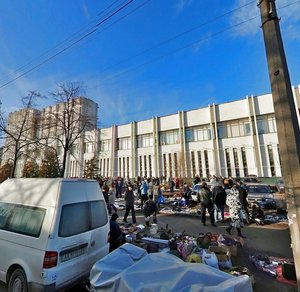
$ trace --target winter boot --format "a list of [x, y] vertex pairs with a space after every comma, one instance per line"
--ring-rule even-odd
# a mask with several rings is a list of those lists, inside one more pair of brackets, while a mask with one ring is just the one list
[[246, 238], [243, 234], [242, 236], [241, 229], [242, 228], [237, 228], [238, 236], [242, 238]]

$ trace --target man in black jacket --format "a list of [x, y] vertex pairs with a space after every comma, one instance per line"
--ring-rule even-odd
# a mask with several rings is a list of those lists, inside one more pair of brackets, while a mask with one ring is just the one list
[[128, 217], [130, 210], [132, 214], [132, 223], [135, 224], [136, 224], [136, 218], [135, 214], [134, 203], [135, 199], [134, 198], [134, 193], [131, 184], [129, 184], [125, 192], [124, 199], [125, 197], [125, 203], [126, 209], [123, 220], [124, 223], [128, 223], [127, 221], [127, 217]]
[[201, 186], [201, 189], [199, 193], [198, 194], [198, 202], [200, 203], [201, 207], [201, 212], [202, 224], [205, 225], [206, 225], [206, 210], [208, 210], [210, 217], [210, 221], [212, 226], [216, 226], [215, 223], [213, 211], [213, 200], [212, 193], [208, 187], [207, 186], [206, 182], [203, 182]]
[[[216, 186], [212, 189], [212, 195], [215, 206], [218, 213], [218, 210], [220, 210], [222, 219], [223, 222], [224, 220], [224, 207], [226, 203], [226, 195], [227, 195], [225, 190], [221, 184], [220, 184]], [[215, 220], [217, 219], [216, 217]]]

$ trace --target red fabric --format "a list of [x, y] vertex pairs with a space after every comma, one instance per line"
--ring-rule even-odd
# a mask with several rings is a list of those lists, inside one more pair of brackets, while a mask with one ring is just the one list
[[276, 270], [277, 274], [277, 277], [276, 278], [279, 282], [292, 285], [295, 286], [297, 286], [297, 282], [292, 280], [288, 280], [283, 277], [282, 272], [282, 265], [279, 265]]

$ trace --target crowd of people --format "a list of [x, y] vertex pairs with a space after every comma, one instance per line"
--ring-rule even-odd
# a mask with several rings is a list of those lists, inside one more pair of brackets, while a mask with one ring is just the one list
[[200, 184], [201, 188], [197, 194], [197, 202], [200, 207], [202, 224], [206, 226], [206, 213], [208, 212], [211, 225], [215, 226], [218, 221], [224, 222], [225, 218], [224, 213], [225, 206], [228, 206], [230, 217], [230, 224], [226, 230], [230, 235], [236, 228], [238, 236], [244, 237], [240, 229], [244, 226], [244, 220], [249, 223], [249, 214], [246, 188], [241, 180], [237, 179], [227, 178], [212, 176], [208, 179], [202, 179], [196, 176], [190, 185], [186, 182], [177, 179], [153, 178], [139, 177], [133, 181], [121, 178], [98, 180], [101, 187], [107, 204], [108, 211], [111, 216], [111, 233], [111, 246], [115, 249], [120, 243], [120, 236], [118, 228], [116, 227], [117, 211], [115, 204], [115, 200], [122, 197], [125, 201], [125, 211], [123, 219], [124, 224], [128, 223], [127, 218], [131, 211], [132, 224], [136, 224], [135, 203], [139, 198], [141, 208], [145, 217], [145, 225], [150, 226], [151, 221], [156, 224], [157, 222], [157, 214], [164, 199], [163, 194], [163, 189], [171, 192], [182, 190], [179, 183], [183, 184], [182, 198], [184, 198], [187, 205], [191, 199], [191, 194], [194, 185]]

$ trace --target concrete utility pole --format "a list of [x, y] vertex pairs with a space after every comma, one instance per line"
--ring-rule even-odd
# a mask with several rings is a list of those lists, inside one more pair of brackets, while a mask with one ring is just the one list
[[258, 5], [260, 8], [263, 32], [267, 57], [269, 74], [273, 98], [279, 144], [279, 148], [282, 165], [282, 171], [285, 185], [289, 224], [290, 228], [293, 253], [297, 276], [298, 291], [300, 291], [300, 198], [300, 133], [296, 110], [291, 85], [283, 44], [280, 31], [279, 22], [276, 11], [275, 0], [261, 0]]

